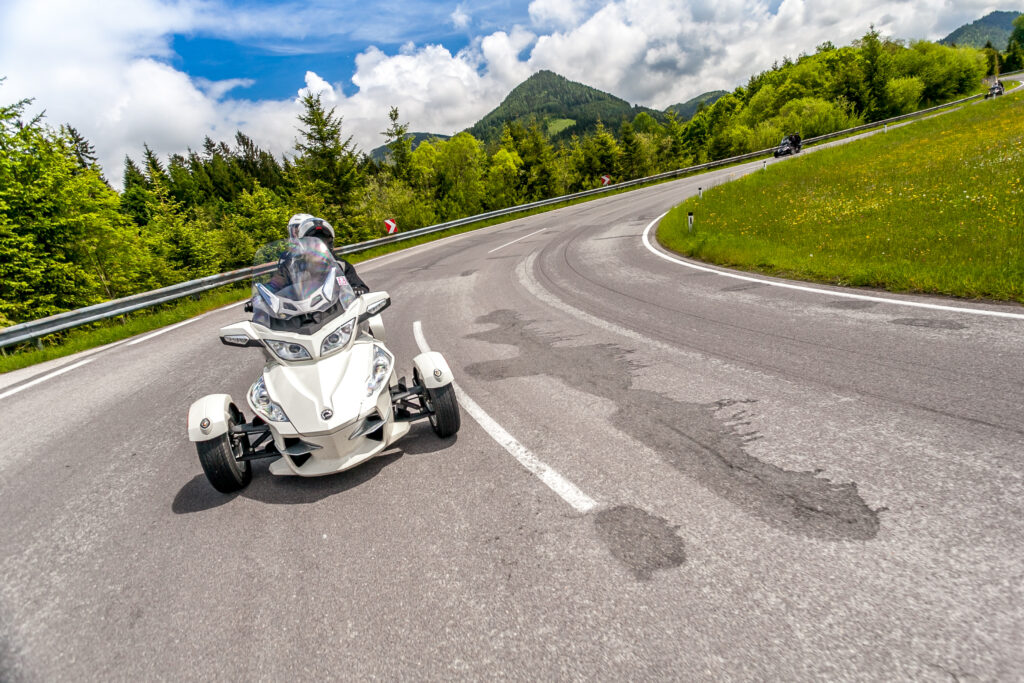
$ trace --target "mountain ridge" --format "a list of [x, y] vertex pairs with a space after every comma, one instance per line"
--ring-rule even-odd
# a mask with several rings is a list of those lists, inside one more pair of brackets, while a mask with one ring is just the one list
[[703, 93], [685, 102], [671, 105], [665, 109], [666, 113], [670, 111], [675, 112], [678, 118], [683, 121], [690, 120], [702, 106], [710, 106], [721, 97], [729, 93], [728, 91], [720, 90], [716, 90]]
[[996, 10], [968, 24], [962, 25], [937, 42], [946, 45], [958, 45], [982, 48], [989, 42], [998, 50], [1005, 50], [1013, 29], [1012, 23], [1015, 18], [1021, 15], [1021, 12]]
[[663, 120], [664, 113], [650, 108], [632, 104], [614, 95], [566, 78], [549, 70], [540, 70], [515, 87], [499, 105], [467, 130], [478, 139], [488, 142], [499, 138], [506, 123], [519, 123], [526, 125], [536, 122], [542, 124], [552, 140], [565, 139], [574, 134], [580, 135], [592, 131], [599, 121], [615, 128], [624, 119], [631, 119], [642, 111]]

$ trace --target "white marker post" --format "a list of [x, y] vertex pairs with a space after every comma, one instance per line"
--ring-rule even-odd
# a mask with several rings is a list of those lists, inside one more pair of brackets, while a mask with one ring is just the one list
[[702, 198], [702, 187], [698, 187], [698, 197], [699, 199]]
[[694, 220], [694, 216], [693, 212], [688, 212], [688, 232], [691, 233], [693, 232]]
[[766, 170], [767, 164], [767, 160], [763, 160], [763, 169], [761, 170]]

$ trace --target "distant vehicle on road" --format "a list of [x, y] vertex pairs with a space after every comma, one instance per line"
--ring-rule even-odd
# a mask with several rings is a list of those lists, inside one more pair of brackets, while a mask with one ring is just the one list
[[1004, 86], [1001, 80], [997, 80], [995, 84], [991, 85], [988, 92], [985, 96], [985, 99], [993, 98], [1004, 94], [1005, 90]]
[[802, 143], [801, 136], [796, 133], [785, 136], [774, 153], [774, 157], [777, 158], [784, 156], [793, 155], [800, 152], [802, 147]]

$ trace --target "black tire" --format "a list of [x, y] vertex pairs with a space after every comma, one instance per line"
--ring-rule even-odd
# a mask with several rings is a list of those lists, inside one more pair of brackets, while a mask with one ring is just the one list
[[427, 389], [427, 408], [430, 413], [429, 420], [436, 435], [442, 438], [447, 438], [457, 433], [461, 424], [460, 412], [454, 389], [451, 383], [435, 389]]
[[[232, 493], [243, 489], [250, 483], [252, 476], [251, 462], [245, 461], [237, 461], [231, 445], [231, 439], [225, 434], [212, 440], [196, 442], [199, 459], [207, 478], [212, 486], [221, 493]], [[233, 419], [231, 425], [236, 424]]]

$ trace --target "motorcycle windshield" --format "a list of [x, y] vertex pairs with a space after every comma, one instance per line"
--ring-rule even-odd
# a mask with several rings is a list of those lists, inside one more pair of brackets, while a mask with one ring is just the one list
[[265, 266], [262, 273], [253, 277], [253, 320], [266, 326], [288, 328], [302, 325], [310, 321], [320, 322], [326, 314], [341, 313], [356, 297], [351, 286], [343, 275], [342, 269], [322, 240], [312, 237], [275, 241], [256, 251], [255, 266]]

